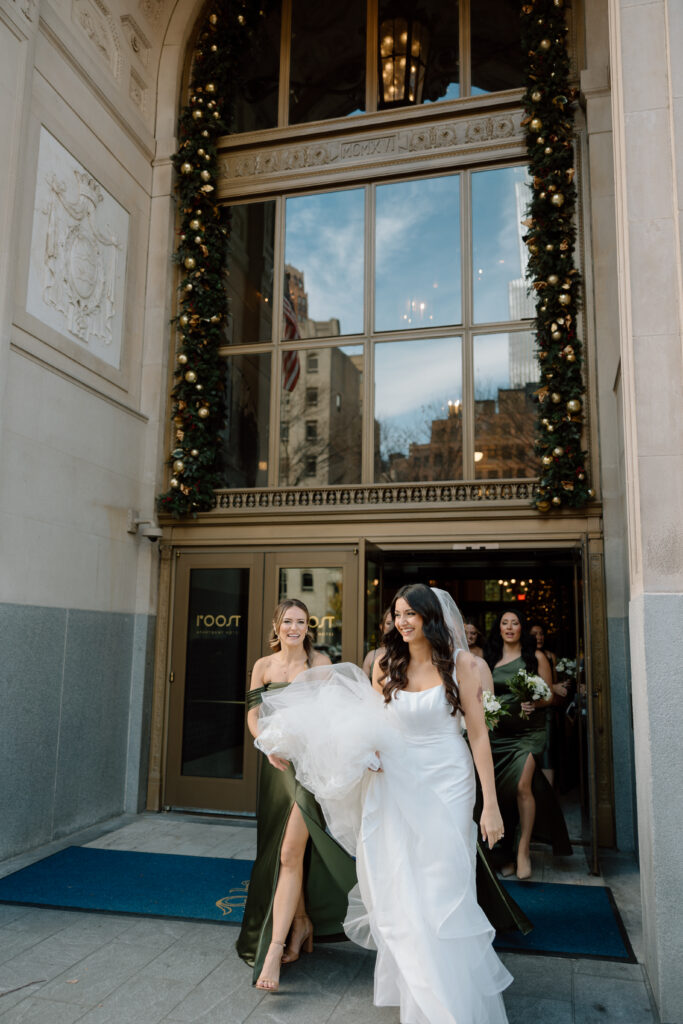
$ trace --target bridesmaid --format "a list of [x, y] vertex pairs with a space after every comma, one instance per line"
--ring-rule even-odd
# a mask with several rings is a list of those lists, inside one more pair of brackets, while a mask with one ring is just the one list
[[[357, 883], [353, 859], [328, 835], [322, 813], [312, 794], [297, 782], [291, 763], [272, 754], [261, 758], [257, 818], [257, 853], [250, 880], [242, 927], [236, 944], [238, 953], [254, 970], [255, 987], [275, 992], [279, 985], [280, 965], [298, 960], [301, 949], [311, 953], [314, 932], [330, 940], [345, 938], [342, 925], [347, 909], [347, 893]], [[254, 738], [258, 735], [258, 710], [264, 693], [288, 686], [304, 669], [332, 664], [328, 656], [314, 650], [307, 607], [301, 601], [289, 598], [275, 608], [270, 645], [274, 653], [255, 662], [247, 698], [247, 724]], [[310, 845], [310, 857], [305, 855]]]
[[[546, 723], [543, 709], [554, 700], [521, 703], [509, 692], [507, 683], [521, 668], [540, 676], [552, 689], [552, 675], [550, 663], [542, 651], [537, 650], [536, 641], [526, 630], [522, 613], [515, 608], [500, 614], [488, 638], [484, 657], [492, 671], [496, 695], [511, 713], [509, 717], [503, 718], [490, 736], [494, 762], [498, 797], [505, 822], [506, 844], [509, 861], [502, 869], [503, 875], [512, 874], [515, 870], [513, 846], [517, 823], [520, 835], [516, 855], [516, 871], [518, 879], [530, 879], [532, 871], [530, 845], [532, 837], [551, 843], [555, 854], [571, 854], [572, 850], [563, 816], [551, 786], [540, 770], [540, 761], [546, 742]], [[529, 717], [522, 718], [519, 711], [524, 711]]]
[[[372, 677], [375, 661], [384, 656], [385, 649], [381, 644], [378, 648], [369, 650], [365, 657], [362, 666], [362, 670], [372, 681]], [[380, 639], [387, 635], [393, 629], [393, 620], [390, 605], [383, 613], [380, 625], [379, 633]]]

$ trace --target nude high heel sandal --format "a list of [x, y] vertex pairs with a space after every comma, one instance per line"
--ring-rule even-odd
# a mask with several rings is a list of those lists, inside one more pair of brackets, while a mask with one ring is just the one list
[[[273, 949], [274, 946], [281, 951], [284, 950], [284, 942], [271, 941], [268, 951], [266, 955], [261, 973], [256, 983], [255, 987], [262, 990], [270, 992], [277, 992], [279, 988], [279, 974], [282, 952]], [[277, 978], [268, 977], [266, 972], [272, 969], [273, 965], [277, 965]]]
[[291, 963], [297, 961], [302, 950], [307, 953], [312, 953], [313, 949], [313, 926], [310, 918], [306, 915], [300, 915], [294, 917], [289, 941], [283, 953], [282, 959], [282, 963]]

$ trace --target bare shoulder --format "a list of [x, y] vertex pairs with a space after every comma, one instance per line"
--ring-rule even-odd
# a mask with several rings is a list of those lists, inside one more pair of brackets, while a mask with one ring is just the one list
[[386, 676], [380, 666], [379, 659], [377, 659], [374, 664], [371, 683], [374, 689], [376, 689], [379, 693], [384, 694], [384, 683], [386, 679]]
[[484, 661], [468, 651], [461, 650], [457, 652], [456, 663], [456, 668], [459, 679], [461, 675], [465, 678], [479, 678], [479, 663]]
[[265, 681], [267, 671], [270, 666], [272, 659], [272, 655], [267, 655], [257, 660], [252, 668], [250, 684], [250, 689], [256, 689], [263, 685]]
[[548, 658], [545, 653], [539, 650], [535, 651], [536, 659], [539, 669], [546, 667], [550, 668], [550, 663]]
[[327, 665], [331, 665], [332, 663], [328, 655], [318, 651], [315, 651], [310, 660], [310, 666], [315, 667]]

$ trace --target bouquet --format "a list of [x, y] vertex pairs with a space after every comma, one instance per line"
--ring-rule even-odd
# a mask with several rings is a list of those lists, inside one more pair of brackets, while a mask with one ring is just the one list
[[501, 717], [509, 716], [510, 712], [502, 706], [499, 700], [489, 690], [483, 690], [483, 705], [485, 721], [489, 730], [495, 729]]
[[[522, 703], [530, 701], [549, 700], [552, 695], [550, 688], [541, 677], [521, 669], [507, 683], [509, 691]], [[529, 714], [520, 708], [519, 714], [520, 718], [528, 719]]]
[[557, 661], [556, 668], [558, 675], [562, 675], [572, 679], [576, 679], [576, 669], [577, 667], [576, 660], [567, 658], [562, 658]]

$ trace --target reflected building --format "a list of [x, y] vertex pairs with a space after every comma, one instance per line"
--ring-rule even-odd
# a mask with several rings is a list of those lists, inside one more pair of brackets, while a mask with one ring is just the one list
[[536, 472], [536, 459], [534, 451], [536, 408], [534, 397], [536, 383], [526, 383], [521, 386], [498, 389], [496, 398], [475, 400], [475, 471], [477, 478], [492, 479], [533, 477]]
[[285, 279], [289, 281], [289, 290], [291, 299], [299, 325], [299, 334], [301, 339], [325, 338], [341, 336], [340, 319], [334, 317], [327, 320], [321, 321], [310, 319], [308, 315], [308, 295], [305, 288], [303, 271], [289, 264], [285, 264]]
[[382, 478], [383, 482], [436, 481], [462, 478], [462, 403], [459, 401], [449, 402], [446, 417], [432, 419], [429, 432], [429, 440], [425, 443], [409, 442], [408, 452], [390, 452], [383, 461], [382, 470]]

